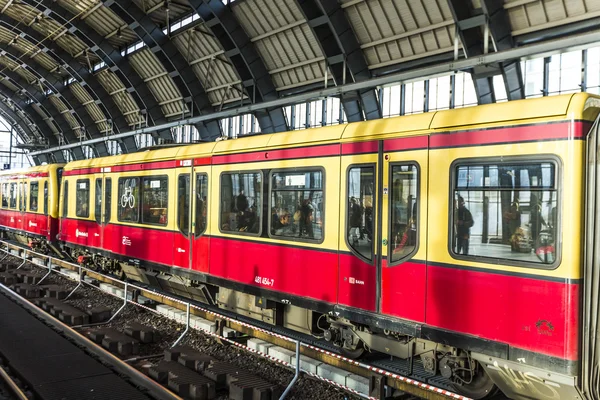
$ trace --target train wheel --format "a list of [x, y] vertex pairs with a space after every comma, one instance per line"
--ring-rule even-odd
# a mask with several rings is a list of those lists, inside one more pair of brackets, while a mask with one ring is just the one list
[[457, 393], [475, 400], [487, 399], [495, 395], [498, 390], [494, 383], [481, 366], [477, 362], [477, 366], [472, 380], [469, 384], [464, 383], [460, 384], [456, 383], [452, 385]]
[[358, 345], [356, 349], [352, 350], [344, 349], [346, 348], [341, 348], [341, 354], [345, 357], [349, 359], [357, 359], [361, 357], [364, 353], [365, 352], [365, 348], [364, 348], [362, 344]]

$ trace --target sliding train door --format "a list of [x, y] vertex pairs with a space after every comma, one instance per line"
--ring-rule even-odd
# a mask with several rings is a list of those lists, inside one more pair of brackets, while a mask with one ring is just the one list
[[191, 269], [200, 272], [209, 273], [209, 238], [207, 234], [208, 230], [208, 215], [210, 199], [209, 192], [209, 179], [211, 171], [210, 165], [196, 166], [193, 172], [193, 197], [191, 213], [192, 231], [190, 236], [192, 251]]
[[426, 241], [428, 174], [428, 136], [392, 139], [384, 141], [382, 172], [382, 235], [381, 246], [383, 255], [379, 273], [378, 299], [381, 313], [393, 316], [420, 322], [425, 321], [426, 271]]
[[376, 295], [377, 287], [377, 269], [380, 262], [377, 250], [377, 243], [378, 239], [377, 226], [379, 193], [378, 186], [378, 149], [383, 143], [377, 140], [368, 142], [343, 144], [342, 148], [340, 185], [341, 189], [339, 236], [339, 264], [338, 305], [346, 306], [375, 312], [377, 307]]

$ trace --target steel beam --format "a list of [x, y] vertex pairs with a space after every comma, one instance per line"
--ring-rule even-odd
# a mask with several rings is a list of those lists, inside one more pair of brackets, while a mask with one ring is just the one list
[[[470, 0], [448, 0], [448, 4], [453, 16], [458, 34], [466, 57], [475, 57], [484, 54], [485, 40], [489, 40], [489, 37], [484, 37], [481, 31], [481, 26], [487, 24], [486, 16], [475, 11]], [[487, 65], [486, 68], [478, 68], [469, 71], [472, 76], [479, 104], [487, 104], [495, 102], [495, 96], [492, 77], [500, 72], [499, 68], [490, 68]]]
[[[482, 9], [487, 19], [489, 26], [489, 32], [497, 51], [502, 51], [516, 47], [512, 36], [512, 32], [510, 20], [508, 13], [503, 6], [504, 1], [492, 0], [481, 0]], [[506, 90], [508, 100], [516, 100], [525, 98], [523, 77], [520, 62], [518, 61], [500, 62], [500, 67]]]
[[[298, 2], [326, 58], [327, 65], [333, 76], [336, 85], [367, 80], [371, 78], [371, 73], [369, 69], [362, 50], [339, 2], [326, 0], [299, 0]], [[382, 114], [374, 89], [368, 89], [354, 95], [344, 96], [341, 100], [345, 110], [347, 120], [351, 122], [381, 118]]]
[[[22, 68], [26, 68], [30, 72], [41, 82], [43, 87], [47, 87], [53, 91], [63, 102], [71, 114], [77, 119], [80, 126], [84, 127], [86, 119], [94, 131], [98, 132], [96, 124], [91, 119], [82, 105], [75, 98], [69, 89], [65, 89], [63, 81], [46, 70], [40, 69], [32, 68], [19, 59], [19, 55], [13, 54], [9, 48], [2, 51], [13, 60], [21, 64]], [[25, 81], [17, 74], [6, 69], [1, 73], [7, 76], [22, 89], [30, 93], [36, 101], [43, 104], [48, 98], [45, 93], [39, 91], [37, 86]], [[63, 114], [58, 120], [64, 135], [72, 141], [78, 140]], [[98, 154], [107, 155], [106, 147], [104, 143], [99, 144], [94, 146]], [[71, 104], [73, 102], [78, 105], [75, 109]], [[100, 137], [99, 133], [96, 133], [95, 137]], [[65, 124], [61, 123], [64, 118]], [[56, 113], [51, 113], [51, 115], [56, 115]]]
[[[157, 57], [174, 81], [183, 98], [184, 103], [191, 112], [191, 116], [209, 113], [214, 111], [206, 94], [195, 74], [192, 67], [178, 50], [175, 45], [159, 26], [131, 0], [104, 0], [104, 5], [120, 16]], [[205, 138], [215, 138], [221, 135], [219, 123], [206, 123], [199, 130], [205, 134]]]
[[[574, 36], [567, 37], [548, 42], [534, 44], [447, 63], [441, 63], [398, 73], [375, 77], [370, 80], [304, 93], [258, 104], [252, 104], [217, 112], [211, 114], [168, 123], [157, 126], [133, 130], [129, 132], [114, 135], [108, 138], [114, 140], [139, 134], [150, 133], [159, 129], [168, 129], [181, 125], [231, 117], [269, 108], [280, 107], [306, 102], [325, 97], [338, 96], [348, 93], [391, 84], [406, 83], [424, 77], [443, 75], [467, 70], [484, 65], [516, 60], [533, 55], [544, 56], [558, 52], [582, 48], [600, 42], [600, 29], [596, 31]], [[78, 145], [66, 145], [43, 151], [31, 152], [31, 155], [43, 154], [60, 149], [72, 148]], [[96, 139], [87, 141], [83, 144], [96, 143]]]
[[39, 46], [42, 51], [50, 55], [69, 72], [74, 79], [87, 89], [107, 118], [111, 120], [113, 128], [116, 132], [124, 132], [130, 129], [124, 117], [111, 96], [106, 91], [85, 65], [81, 64], [66, 51], [60, 47], [57, 43], [49, 40], [32, 28], [13, 20], [5, 14], [0, 14], [0, 25], [12, 30], [27, 40]]
[[[0, 108], [3, 114], [9, 118], [15, 125], [19, 125], [25, 132], [28, 135], [33, 138], [37, 138], [38, 135], [32, 130], [29, 122], [23, 120], [23, 118], [15, 112], [8, 107], [4, 102], [0, 101]], [[0, 93], [6, 97], [3, 88], [0, 88]], [[27, 115], [22, 109], [20, 110]]]
[[[260, 103], [266, 101], [273, 101], [279, 98], [272, 78], [250, 39], [235, 17], [229, 6], [225, 5], [221, 0], [188, 0], [191, 6], [211, 30], [224, 50], [225, 55], [236, 70], [242, 82], [251, 82], [250, 86], [245, 86], [253, 103]], [[287, 122], [282, 107], [259, 109], [254, 113], [259, 123], [262, 132], [267, 133], [279, 132], [288, 130]]]
[[80, 39], [115, 73], [124, 84], [127, 91], [133, 95], [136, 102], [140, 108], [145, 111], [148, 116], [149, 120], [152, 124], [162, 124], [166, 122], [159, 105], [141, 78], [130, 65], [126, 58], [122, 56], [120, 50], [113, 48], [111, 44], [83, 21], [79, 19], [74, 19], [72, 14], [58, 5], [60, 4], [52, 0], [20, 0], [35, 8], [45, 15], [55, 20], [60, 24], [64, 26]]

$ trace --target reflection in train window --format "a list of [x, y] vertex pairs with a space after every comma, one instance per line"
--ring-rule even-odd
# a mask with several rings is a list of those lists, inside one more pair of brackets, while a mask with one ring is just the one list
[[556, 165], [551, 161], [500, 162], [457, 164], [453, 171], [454, 185], [452, 202], [451, 249], [454, 254], [464, 256], [486, 257], [498, 260], [508, 260], [519, 263], [553, 264], [556, 259], [557, 247], [557, 224], [558, 194]]
[[168, 178], [165, 176], [142, 177], [142, 223], [146, 224], [161, 225], [167, 225], [168, 198]]
[[208, 174], [198, 174], [196, 177], [196, 204], [195, 227], [195, 236], [197, 237], [204, 233], [206, 229], [207, 223], [207, 209], [208, 205], [207, 201], [208, 191]]
[[80, 179], [76, 181], [76, 216], [85, 218], [89, 217], [90, 190], [90, 184], [89, 179]]
[[7, 208], [8, 207], [9, 195], [9, 185], [8, 183], [4, 183], [2, 186], [2, 206], [3, 208]]
[[178, 178], [178, 187], [177, 224], [180, 232], [187, 236], [189, 233], [189, 220], [190, 198], [190, 174], [180, 174]]
[[30, 187], [30, 203], [29, 207], [31, 211], [37, 211], [38, 209], [38, 204], [39, 186], [39, 182], [31, 182]]
[[390, 244], [390, 264], [394, 264], [411, 256], [416, 251], [417, 245], [419, 224], [418, 217], [418, 170], [416, 164], [401, 164], [391, 166], [390, 179], [390, 226], [391, 231]]
[[224, 232], [232, 232], [244, 234], [258, 234], [261, 232], [262, 210], [262, 173], [258, 172], [248, 172], [244, 173], [223, 173], [221, 176], [220, 230]]
[[102, 178], [97, 178], [95, 181], [95, 218], [96, 222], [100, 224], [102, 216], [101, 217], [102, 211]]
[[353, 166], [348, 171], [348, 183], [346, 225], [347, 242], [349, 246], [361, 256], [368, 260], [372, 260], [373, 248], [372, 239], [373, 241], [374, 217], [373, 209], [375, 200], [374, 191], [374, 181], [375, 167], [371, 165], [369, 166]]
[[271, 176], [271, 200], [270, 204], [271, 214], [271, 235], [278, 237], [304, 239], [321, 241], [323, 237], [324, 206], [323, 183], [323, 170], [300, 170], [296, 169], [291, 171], [275, 172]]

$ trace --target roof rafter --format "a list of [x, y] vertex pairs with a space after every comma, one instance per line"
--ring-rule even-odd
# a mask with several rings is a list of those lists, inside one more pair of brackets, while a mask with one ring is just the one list
[[[299, 0], [298, 2], [310, 26], [319, 42], [329, 68], [337, 85], [371, 79], [371, 74], [360, 45], [355, 36], [340, 3], [335, 1], [321, 0]], [[341, 99], [348, 121], [351, 122], [381, 118], [382, 114], [374, 88], [362, 91], [355, 96], [345, 96]]]
[[[218, 0], [188, 0], [191, 6], [211, 30], [217, 40], [225, 51], [225, 55], [229, 61], [235, 68], [249, 94], [252, 103], [274, 100], [279, 97], [274, 84], [272, 78], [250, 39], [237, 20], [230, 8]], [[268, 133], [288, 131], [287, 122], [282, 108], [273, 108], [254, 112], [263, 133]]]
[[[214, 111], [207, 96], [199, 82], [192, 68], [178, 50], [168, 35], [164, 33], [161, 27], [156, 24], [149, 15], [139, 8], [133, 1], [126, 0], [120, 1], [106, 0], [102, 3], [116, 12], [149, 48], [157, 57], [174, 81], [188, 107], [192, 112], [192, 116], [198, 114], [206, 114]], [[210, 121], [198, 127], [201, 134], [205, 139], [212, 139], [221, 136], [220, 125], [215, 121]]]

